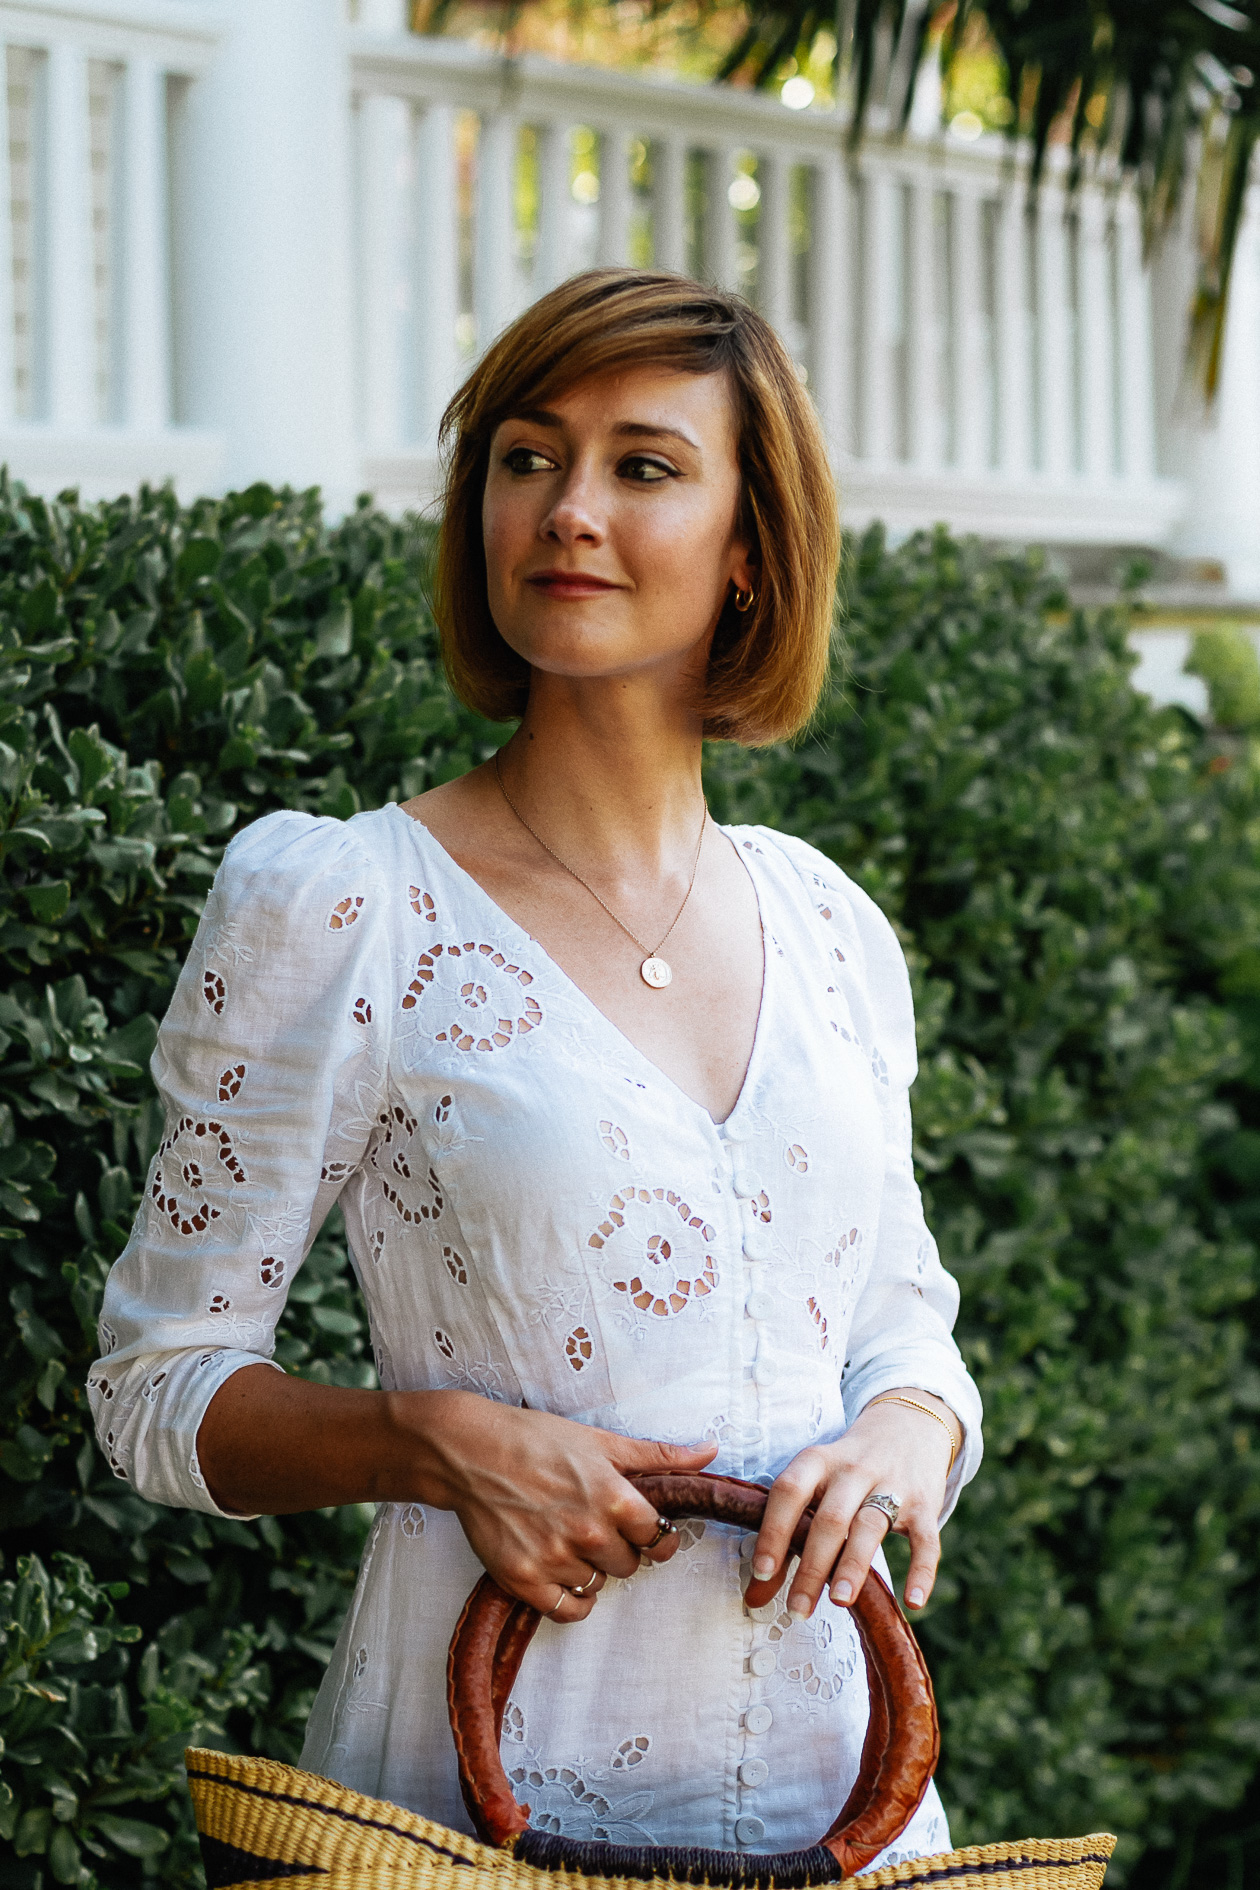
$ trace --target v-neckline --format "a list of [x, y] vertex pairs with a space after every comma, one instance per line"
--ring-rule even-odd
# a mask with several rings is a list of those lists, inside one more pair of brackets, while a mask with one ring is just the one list
[[549, 968], [613, 1037], [657, 1080], [667, 1085], [688, 1107], [698, 1112], [715, 1134], [727, 1131], [752, 1093], [767, 1030], [771, 980], [771, 939], [763, 904], [762, 889], [754, 869], [725, 826], [713, 822], [733, 846], [754, 890], [761, 932], [763, 960], [761, 988], [753, 1042], [738, 1095], [727, 1116], [718, 1122], [704, 1104], [685, 1090], [631, 1039], [523, 926], [509, 914], [455, 858], [426, 825], [393, 801], [386, 808], [397, 813], [416, 834], [423, 834], [448, 868], [461, 879], [493, 914], [498, 924], [506, 924], [540, 954]]

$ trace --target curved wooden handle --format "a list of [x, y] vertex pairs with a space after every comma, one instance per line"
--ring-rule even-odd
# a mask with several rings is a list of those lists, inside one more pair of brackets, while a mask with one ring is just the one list
[[[852, 1608], [866, 1661], [871, 1707], [858, 1778], [835, 1822], [820, 1841], [846, 1876], [860, 1871], [904, 1830], [927, 1789], [939, 1755], [939, 1730], [930, 1679], [914, 1638], [885, 1582], [872, 1572]], [[541, 1618], [538, 1611], [508, 1595], [486, 1574], [473, 1589], [456, 1626], [448, 1658], [448, 1704], [464, 1800], [479, 1836], [493, 1846], [509, 1846], [529, 1828], [529, 1808], [516, 1802], [499, 1753], [503, 1714], [526, 1651]], [[631, 1479], [661, 1515], [676, 1519], [694, 1517], [756, 1530], [763, 1516], [767, 1492], [759, 1485], [706, 1473], [642, 1476]], [[806, 1511], [792, 1539], [792, 1552], [801, 1552], [813, 1517]]]

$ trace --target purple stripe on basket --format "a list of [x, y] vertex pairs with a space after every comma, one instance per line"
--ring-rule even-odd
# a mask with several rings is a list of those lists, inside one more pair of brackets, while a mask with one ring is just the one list
[[1036, 1859], [1023, 1856], [999, 1861], [957, 1865], [922, 1873], [901, 1886], [897, 1886], [895, 1890], [917, 1890], [917, 1886], [939, 1882], [963, 1876], [982, 1875], [995, 1875], [1023, 1870], [1052, 1868], [1071, 1869], [1088, 1864], [1108, 1864], [1109, 1856], [1097, 1854], [1084, 1854], [1078, 1857], [1059, 1859]]
[[378, 1820], [365, 1817], [305, 1797], [272, 1791], [224, 1777], [220, 1774], [190, 1769], [187, 1777], [206, 1780], [227, 1789], [333, 1816], [351, 1824], [382, 1831], [404, 1838], [461, 1866], [475, 1867], [472, 1860], [403, 1828]]

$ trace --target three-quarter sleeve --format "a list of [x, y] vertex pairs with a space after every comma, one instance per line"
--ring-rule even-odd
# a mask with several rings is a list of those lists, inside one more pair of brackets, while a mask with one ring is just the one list
[[390, 1011], [384, 984], [391, 972], [386, 891], [349, 823], [278, 812], [242, 831], [225, 855], [159, 1037], [151, 1066], [165, 1109], [165, 1133], [152, 1162], [132, 1236], [107, 1281], [99, 1329], [102, 1352], [88, 1379], [97, 1435], [115, 1473], [152, 1501], [219, 1513], [198, 1466], [196, 1434], [211, 1399], [233, 1371], [272, 1359], [275, 1329], [291, 1284], [328, 1210], [363, 1157], [379, 1111], [387, 1052], [383, 1037]]
[[959, 1307], [959, 1286], [942, 1265], [935, 1240], [927, 1227], [913, 1165], [909, 1091], [917, 1073], [913, 1004], [905, 956], [889, 920], [862, 889], [846, 879], [844, 888], [859, 947], [859, 973], [866, 1001], [863, 1028], [885, 1125], [885, 1172], [876, 1244], [871, 1267], [855, 1309], [842, 1388], [849, 1422], [879, 1394], [901, 1387], [915, 1387], [941, 1398], [953, 1409], [964, 1429], [964, 1440], [947, 1485], [942, 1521], [951, 1513], [963, 1485], [973, 1477], [982, 1458], [981, 1398], [951, 1334]]

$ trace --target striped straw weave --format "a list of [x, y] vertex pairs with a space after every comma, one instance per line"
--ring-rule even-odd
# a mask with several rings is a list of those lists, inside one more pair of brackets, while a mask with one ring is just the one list
[[[186, 1761], [209, 1890], [301, 1890], [301, 1879], [316, 1879], [310, 1890], [556, 1890], [554, 1874], [391, 1804], [355, 1793], [327, 1779], [271, 1761], [189, 1748]], [[953, 1890], [1099, 1890], [1116, 1839], [1106, 1834], [1071, 1840], [1026, 1840], [965, 1849], [896, 1865], [847, 1880], [846, 1890], [900, 1890], [920, 1886]], [[565, 1872], [565, 1890], [643, 1890], [643, 1880]], [[664, 1874], [647, 1882], [661, 1888], [679, 1881]]]

